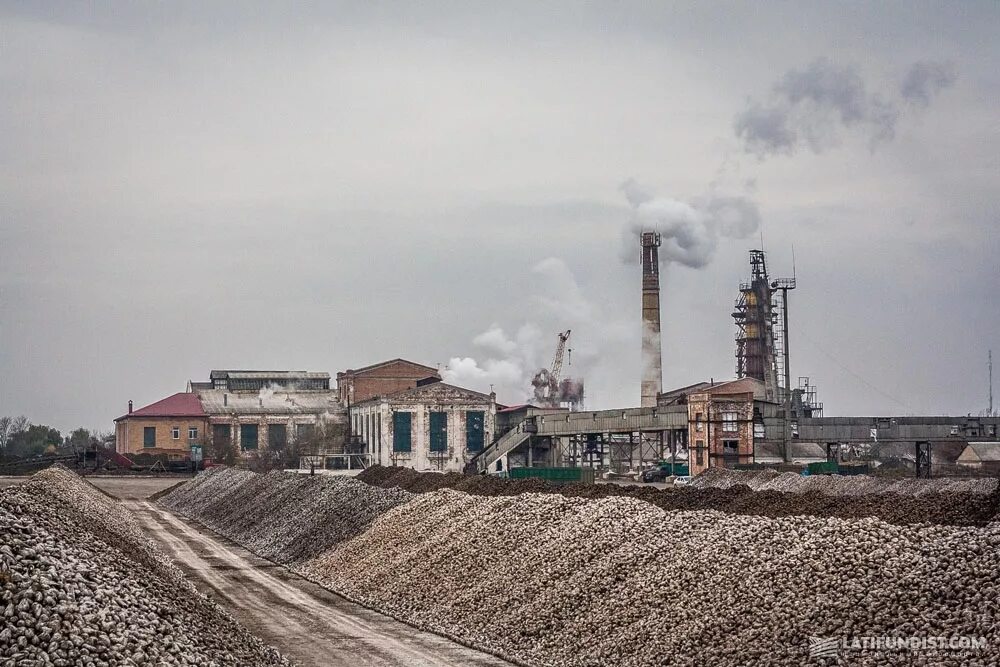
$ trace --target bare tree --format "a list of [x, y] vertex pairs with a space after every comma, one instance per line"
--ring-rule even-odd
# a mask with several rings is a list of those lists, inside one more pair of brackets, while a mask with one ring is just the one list
[[7, 447], [14, 435], [27, 429], [30, 423], [26, 417], [22, 415], [17, 417], [7, 416], [0, 417], [0, 452], [6, 451]]
[[13, 418], [8, 416], [0, 417], [0, 452], [5, 451], [11, 434], [11, 429], [13, 421]]

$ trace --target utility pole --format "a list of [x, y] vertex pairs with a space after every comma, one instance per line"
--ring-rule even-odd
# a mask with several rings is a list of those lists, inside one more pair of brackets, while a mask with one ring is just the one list
[[994, 416], [993, 399], [992, 360], [992, 350], [989, 350], [988, 357], [989, 383], [989, 411], [988, 416]]

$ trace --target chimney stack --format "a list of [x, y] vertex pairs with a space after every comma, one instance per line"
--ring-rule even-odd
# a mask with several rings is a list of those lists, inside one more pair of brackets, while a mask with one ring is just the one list
[[134, 401], [130, 400], [128, 402], [128, 414], [131, 414], [133, 411], [133, 402]]
[[641, 407], [655, 407], [658, 393], [662, 392], [662, 358], [660, 324], [659, 273], [658, 248], [661, 244], [661, 235], [656, 232], [643, 232], [641, 236], [642, 256], [642, 346]]

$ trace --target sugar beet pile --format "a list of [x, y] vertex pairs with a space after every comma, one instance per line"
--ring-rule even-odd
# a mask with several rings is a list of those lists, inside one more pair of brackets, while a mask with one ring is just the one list
[[[667, 511], [627, 496], [586, 499], [558, 494], [472, 495], [447, 488], [418, 494], [347, 480], [274, 473], [264, 476], [224, 469], [204, 475], [164, 497], [164, 504], [197, 518], [331, 588], [383, 612], [526, 665], [685, 665], [806, 664], [809, 637], [908, 636], [984, 637], [988, 648], [970, 651], [879, 652], [851, 654], [852, 664], [992, 665], [1000, 658], [1000, 524], [972, 527], [891, 524], [874, 518], [845, 520], [806, 516], [772, 518], [711, 511]], [[305, 538], [312, 546], [289, 548]]]
[[52, 467], [23, 482], [0, 492], [0, 665], [66, 665], [288, 665], [274, 649], [263, 644], [214, 603], [198, 593], [175, 566], [144, 536], [126, 509], [65, 468]]
[[630, 497], [650, 503], [666, 510], [692, 510], [711, 509], [733, 514], [777, 517], [806, 515], [843, 518], [875, 517], [894, 524], [931, 523], [946, 525], [982, 526], [994, 520], [1000, 510], [1000, 494], [996, 479], [950, 480], [885, 480], [868, 476], [846, 477], [820, 476], [806, 477], [791, 473], [780, 474], [772, 471], [753, 473], [725, 470], [710, 470], [691, 481], [693, 486], [661, 489], [646, 486], [602, 484], [551, 485], [539, 479], [509, 480], [485, 476], [469, 476], [456, 473], [422, 473], [408, 468], [372, 466], [358, 477], [367, 483], [384, 488], [400, 488], [417, 494], [449, 487], [475, 495], [502, 496], [533, 492], [587, 498]]

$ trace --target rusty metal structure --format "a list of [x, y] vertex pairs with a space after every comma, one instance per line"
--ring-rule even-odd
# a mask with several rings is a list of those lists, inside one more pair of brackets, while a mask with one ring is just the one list
[[786, 405], [792, 398], [789, 357], [788, 293], [796, 287], [796, 277], [771, 280], [768, 275], [765, 253], [761, 250], [751, 250], [750, 254], [751, 280], [740, 285], [740, 296], [736, 301], [733, 316], [737, 325], [736, 342], [736, 373], [738, 378], [751, 377], [764, 382], [766, 400]]
[[641, 236], [642, 260], [642, 332], [641, 407], [656, 407], [657, 396], [662, 390], [662, 363], [659, 268], [658, 249], [661, 244], [661, 235], [656, 232], [643, 232]]
[[558, 340], [555, 354], [550, 368], [542, 368], [537, 372], [532, 380], [534, 396], [534, 402], [538, 407], [551, 408], [565, 407], [572, 411], [582, 408], [584, 396], [584, 385], [583, 380], [562, 377], [563, 365], [571, 330], [567, 330], [558, 334]]

